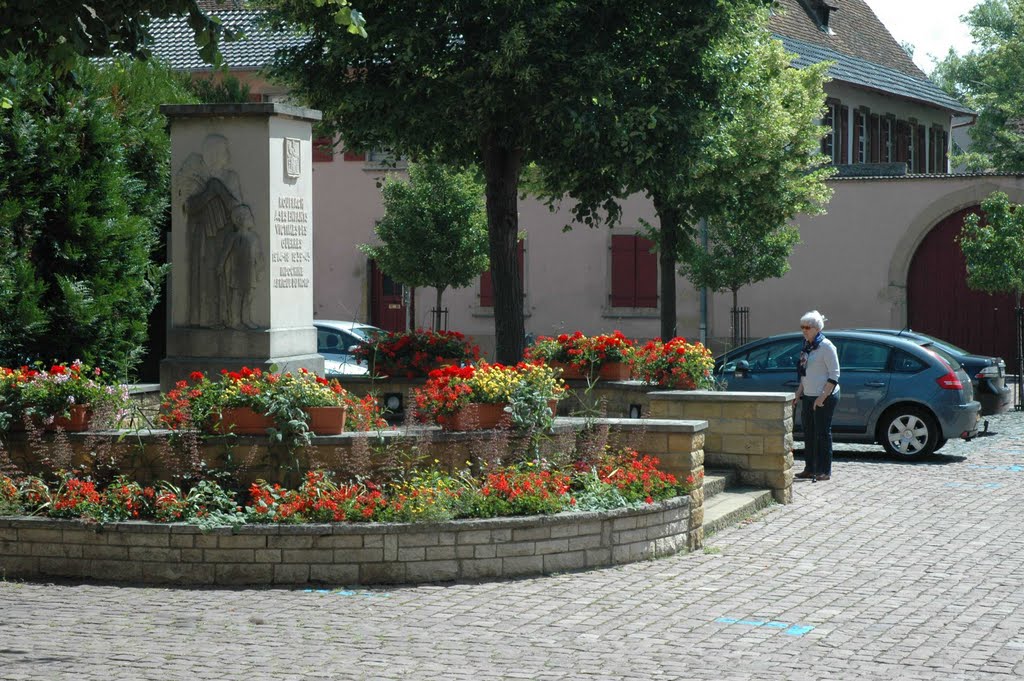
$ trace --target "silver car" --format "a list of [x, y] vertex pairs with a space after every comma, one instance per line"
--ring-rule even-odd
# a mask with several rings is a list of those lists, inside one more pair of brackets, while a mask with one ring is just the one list
[[[837, 442], [879, 443], [893, 456], [926, 456], [941, 448], [951, 438], [969, 439], [976, 436], [980, 403], [974, 400], [970, 378], [953, 356], [928, 341], [862, 331], [826, 331], [825, 335], [836, 345], [840, 364], [840, 399], [833, 418], [833, 439]], [[794, 392], [798, 385], [797, 365], [804, 340], [800, 333], [789, 333], [754, 341], [716, 358], [716, 377], [727, 390], [767, 392]], [[798, 437], [802, 431], [798, 408], [795, 412], [794, 430]]]
[[330, 378], [366, 375], [369, 371], [365, 362], [358, 361], [353, 354], [354, 348], [382, 331], [379, 327], [352, 321], [324, 320], [314, 320], [313, 324], [317, 331], [317, 352], [323, 356], [325, 361], [325, 375]]

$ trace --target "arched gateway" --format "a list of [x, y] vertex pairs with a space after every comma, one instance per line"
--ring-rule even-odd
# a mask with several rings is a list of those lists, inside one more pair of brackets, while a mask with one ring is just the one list
[[999, 356], [1005, 359], [1010, 370], [1015, 370], [1014, 349], [1014, 300], [1012, 294], [991, 295], [972, 290], [967, 286], [965, 261], [957, 240], [967, 214], [981, 214], [980, 206], [975, 205], [956, 211], [938, 222], [921, 241], [911, 260], [907, 278], [907, 322], [910, 328], [948, 340], [976, 354]]

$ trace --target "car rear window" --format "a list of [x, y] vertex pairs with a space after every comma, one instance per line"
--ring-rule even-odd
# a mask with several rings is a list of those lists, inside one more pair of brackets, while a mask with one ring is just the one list
[[942, 348], [932, 343], [923, 344], [923, 347], [937, 355], [949, 364], [954, 371], [959, 371], [962, 367], [955, 357]]

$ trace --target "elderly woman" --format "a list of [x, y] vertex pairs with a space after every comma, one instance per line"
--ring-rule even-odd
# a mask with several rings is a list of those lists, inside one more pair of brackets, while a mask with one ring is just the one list
[[801, 317], [800, 324], [804, 342], [798, 365], [799, 384], [793, 406], [800, 405], [805, 445], [805, 470], [795, 476], [798, 478], [820, 481], [830, 480], [833, 450], [831, 429], [833, 416], [839, 397], [839, 382], [840, 370], [836, 347], [822, 333], [826, 319], [817, 311], [811, 311]]

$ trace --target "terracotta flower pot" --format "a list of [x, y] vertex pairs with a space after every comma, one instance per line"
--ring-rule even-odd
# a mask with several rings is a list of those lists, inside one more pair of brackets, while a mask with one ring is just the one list
[[586, 378], [586, 375], [578, 368], [574, 365], [558, 361], [550, 361], [546, 363], [553, 368], [561, 369], [562, 373], [561, 377], [565, 380], [582, 380]]
[[67, 432], [83, 432], [89, 430], [92, 416], [92, 411], [90, 405], [80, 405], [76, 404], [69, 407], [69, 416], [56, 416], [51, 423], [45, 424], [44, 429], [48, 431], [54, 431], [59, 428]]
[[501, 427], [507, 427], [510, 423], [510, 415], [504, 411], [507, 403], [494, 404], [480, 403], [471, 403], [453, 414], [439, 417], [438, 422], [444, 430], [455, 431], [486, 430]]
[[309, 415], [309, 429], [316, 435], [337, 435], [344, 432], [347, 410], [347, 406], [337, 406], [333, 407], [309, 407], [306, 410]]
[[614, 381], [628, 380], [631, 376], [631, 369], [628, 363], [622, 362], [606, 362], [600, 367], [598, 376], [603, 380]]
[[239, 435], [265, 435], [268, 429], [274, 427], [275, 423], [273, 418], [257, 412], [247, 407], [238, 408], [224, 408], [221, 412], [219, 420], [215, 419], [211, 426], [213, 432], [221, 434], [233, 433]]

